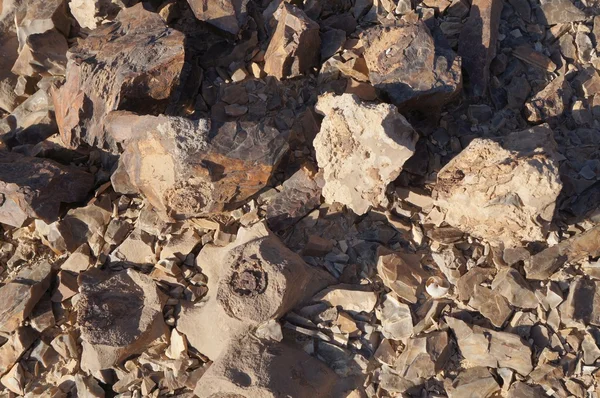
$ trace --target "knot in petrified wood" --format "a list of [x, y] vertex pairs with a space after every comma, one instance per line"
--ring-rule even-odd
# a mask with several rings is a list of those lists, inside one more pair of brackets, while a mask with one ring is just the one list
[[255, 296], [264, 293], [268, 284], [268, 274], [263, 268], [261, 261], [257, 258], [252, 258], [248, 259], [242, 259], [234, 266], [230, 281], [230, 284], [234, 292], [240, 296]]

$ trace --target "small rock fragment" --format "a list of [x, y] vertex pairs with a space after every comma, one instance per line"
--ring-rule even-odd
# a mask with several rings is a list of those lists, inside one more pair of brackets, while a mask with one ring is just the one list
[[399, 375], [407, 380], [419, 383], [426, 379], [433, 377], [443, 369], [450, 355], [450, 350], [448, 334], [446, 331], [438, 331], [426, 334], [419, 337], [413, 337], [408, 340], [406, 347], [396, 362], [395, 366]]
[[54, 116], [54, 110], [52, 100], [46, 90], [40, 89], [14, 109], [9, 116], [4, 119], [0, 120], [0, 135], [5, 142], [9, 142], [13, 141], [19, 144], [36, 144], [44, 140], [57, 132], [57, 127]]
[[355, 289], [357, 288], [352, 285], [341, 284], [339, 285], [330, 286], [313, 297], [313, 301], [322, 301], [334, 307], [340, 307], [346, 311], [365, 312], [371, 312], [375, 307], [377, 300], [377, 295], [371, 291]]
[[78, 396], [82, 397], [91, 398], [105, 398], [105, 392], [103, 388], [99, 384], [94, 377], [90, 376], [85, 377], [79, 374], [75, 376], [75, 384]]
[[378, 255], [377, 270], [385, 285], [401, 298], [411, 303], [417, 303], [417, 289], [422, 286], [427, 274], [420, 265], [418, 258], [411, 258], [409, 254], [389, 252], [382, 249], [378, 249]]
[[509, 267], [502, 267], [497, 273], [492, 283], [492, 288], [493, 290], [506, 298], [511, 305], [518, 307], [528, 309], [536, 309], [539, 303], [533, 291], [527, 282], [517, 270]]
[[582, 341], [581, 346], [583, 353], [583, 361], [585, 365], [593, 365], [600, 356], [600, 349], [597, 344], [593, 336], [586, 332]]
[[241, 28], [246, 23], [247, 13], [246, 9], [248, 0], [237, 1], [233, 0], [205, 1], [207, 0], [187, 0], [194, 14], [198, 20], [206, 22], [233, 35], [237, 35]]
[[488, 318], [493, 325], [500, 328], [502, 327], [512, 312], [507, 300], [495, 291], [478, 285], [474, 287], [473, 295], [469, 301], [469, 305], [479, 311], [484, 317]]
[[556, 69], [556, 65], [550, 58], [539, 52], [535, 50], [525, 43], [524, 45], [521, 45], [513, 50], [513, 55], [517, 58], [534, 66], [546, 71], [550, 72], [554, 72]]
[[52, 302], [62, 302], [74, 296], [78, 291], [77, 276], [67, 271], [59, 271], [58, 278], [58, 285], [55, 292], [52, 297]]
[[380, 318], [382, 326], [382, 334], [388, 339], [404, 341], [413, 334], [413, 320], [410, 308], [407, 304], [401, 303], [391, 295], [387, 294], [382, 304], [382, 308], [380, 314]]

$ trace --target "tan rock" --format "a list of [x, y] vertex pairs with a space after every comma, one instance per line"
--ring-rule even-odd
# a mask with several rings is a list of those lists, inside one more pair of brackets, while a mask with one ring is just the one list
[[562, 188], [558, 170], [558, 155], [552, 133], [549, 128], [541, 126], [510, 134], [503, 140], [475, 139], [463, 151], [439, 171], [437, 188], [438, 196], [436, 204], [446, 212], [445, 222], [474, 236], [488, 240], [491, 244], [509, 247], [520, 246], [522, 241], [535, 241], [544, 240], [549, 224], [552, 219], [556, 200]]
[[527, 282], [517, 270], [509, 267], [502, 267], [497, 273], [492, 283], [492, 289], [499, 294], [505, 297], [512, 306], [528, 309], [536, 309], [539, 303], [533, 291]]
[[88, 245], [84, 243], [75, 250], [67, 259], [61, 266], [62, 270], [78, 273], [82, 272], [86, 270], [92, 265], [92, 261], [90, 249]]
[[319, 25], [306, 16], [302, 9], [282, 1], [278, 11], [280, 12], [276, 29], [269, 43], [265, 56], [264, 72], [279, 79], [288, 78], [305, 74], [318, 65], [320, 44]]
[[79, 351], [77, 347], [77, 343], [74, 336], [72, 332], [64, 333], [57, 336], [52, 340], [51, 345], [54, 350], [63, 358], [66, 360], [79, 358]]
[[459, 300], [464, 301], [468, 301], [472, 297], [474, 293], [475, 287], [479, 285], [483, 282], [491, 278], [495, 274], [495, 270], [491, 268], [474, 267], [458, 279], [456, 286]]
[[527, 44], [520, 45], [520, 46], [513, 50], [513, 55], [517, 58], [523, 61], [548, 72], [554, 72], [556, 69], [556, 65], [551, 59], [540, 52], [536, 51]]
[[19, 327], [0, 348], [0, 375], [3, 375], [8, 372], [24, 353], [32, 344], [36, 339], [38, 335], [34, 330], [28, 327]]
[[495, 291], [478, 285], [474, 285], [473, 295], [469, 301], [469, 305], [479, 311], [484, 317], [488, 318], [493, 325], [500, 328], [502, 327], [512, 312], [507, 300]]
[[385, 195], [386, 186], [398, 177], [406, 160], [411, 157], [414, 152], [417, 134], [406, 120], [393, 105], [385, 104], [376, 104], [364, 102], [352, 95], [346, 94], [339, 96], [326, 94], [320, 97], [316, 107], [317, 111], [325, 115], [321, 128], [314, 141], [317, 161], [324, 174], [325, 183], [322, 194], [329, 203], [338, 202], [346, 205], [359, 215], [367, 212], [370, 206], [385, 207], [388, 201]]
[[179, 359], [187, 353], [187, 341], [184, 335], [179, 332], [175, 329], [171, 331], [170, 344], [168, 348], [165, 352], [165, 355], [169, 358], [175, 360]]
[[94, 377], [90, 376], [85, 377], [85, 376], [78, 374], [75, 377], [75, 384], [78, 396], [82, 397], [91, 398], [105, 398], [105, 391], [99, 384]]
[[52, 102], [47, 90], [40, 89], [15, 108], [7, 118], [0, 120], [0, 133], [5, 141], [15, 141], [20, 144], [37, 144], [54, 134], [58, 131], [54, 117], [54, 110]]
[[566, 300], [558, 307], [561, 315], [561, 321], [568, 327], [578, 327], [591, 324], [596, 326], [600, 326], [600, 281], [595, 280], [591, 280], [581, 276], [576, 276], [571, 283], [569, 289], [569, 293]]
[[121, 261], [139, 264], [150, 264], [155, 263], [157, 259], [157, 255], [154, 253], [153, 246], [154, 237], [136, 228], [113, 253], [114, 258]]
[[55, 326], [56, 322], [52, 309], [52, 303], [48, 296], [41, 299], [34, 308], [29, 316], [30, 320], [30, 324], [32, 328], [41, 333]]
[[379, 247], [378, 251], [377, 272], [382, 279], [385, 285], [401, 298], [411, 303], [417, 303], [417, 291], [423, 284], [428, 275], [421, 266], [419, 256], [412, 255], [407, 253], [391, 252]]
[[52, 297], [52, 302], [61, 302], [66, 300], [74, 296], [78, 291], [77, 276], [67, 271], [62, 270], [58, 274], [58, 285]]
[[529, 99], [525, 105], [525, 113], [527, 120], [531, 123], [540, 123], [549, 119], [561, 116], [568, 107], [573, 91], [569, 83], [565, 78], [565, 74], [562, 73], [549, 83], [540, 91]]
[[342, 284], [329, 287], [315, 295], [312, 300], [315, 301], [321, 301], [326, 303], [333, 307], [339, 307], [346, 311], [365, 312], [371, 312], [375, 307], [377, 300], [377, 296], [374, 292], [367, 290], [361, 290], [360, 286], [349, 285], [345, 284]]
[[434, 376], [442, 371], [450, 355], [450, 349], [448, 335], [447, 331], [438, 331], [426, 334], [419, 337], [414, 337], [408, 340], [406, 347], [396, 362], [395, 366], [397, 371], [400, 376], [412, 382], [419, 383]]
[[16, 363], [10, 370], [10, 371], [0, 378], [0, 383], [6, 387], [10, 391], [18, 395], [24, 394], [25, 383], [26, 381], [25, 377], [25, 373], [20, 363]]
[[473, 367], [461, 371], [458, 375], [446, 389], [449, 398], [460, 398], [464, 397], [481, 398], [486, 398], [491, 396], [500, 389], [499, 385], [486, 367]]
[[181, 234], [175, 235], [170, 239], [162, 250], [160, 254], [161, 259], [173, 258], [181, 261], [185, 260], [185, 258], [192, 250], [195, 246], [201, 242], [201, 235], [200, 237], [192, 227], [187, 229], [183, 230]]
[[400, 302], [390, 294], [387, 294], [382, 304], [382, 308], [378, 316], [381, 321], [383, 336], [388, 339], [404, 341], [413, 334], [413, 321], [410, 307], [406, 304]]
[[544, 398], [547, 396], [543, 390], [543, 389], [526, 384], [525, 382], [518, 381], [514, 383], [509, 387], [507, 398]]
[[81, 27], [93, 30], [97, 28], [102, 23], [108, 19], [114, 18], [120, 9], [116, 2], [109, 0], [69, 0], [69, 6], [71, 13]]
[[216, 27], [234, 35], [237, 35], [241, 27], [245, 24], [247, 16], [246, 7], [248, 0], [237, 1], [231, 0], [205, 1], [203, 0], [187, 0], [194, 14], [198, 20], [204, 21]]
[[34, 346], [30, 354], [30, 358], [39, 361], [46, 369], [55, 361], [57, 357], [57, 353], [52, 347], [40, 339]]

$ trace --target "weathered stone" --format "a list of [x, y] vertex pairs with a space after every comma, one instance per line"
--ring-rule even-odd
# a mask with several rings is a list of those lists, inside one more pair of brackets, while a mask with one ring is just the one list
[[524, 44], [519, 46], [513, 50], [513, 54], [515, 57], [536, 67], [549, 72], [554, 72], [556, 69], [556, 64], [548, 57], [542, 53], [535, 50], [527, 44]]
[[410, 338], [407, 343], [406, 347], [396, 362], [395, 365], [398, 375], [412, 382], [419, 383], [434, 376], [443, 370], [451, 352], [448, 335], [447, 331], [438, 331], [426, 334], [419, 337]]
[[4, 153], [0, 156], [0, 222], [17, 227], [21, 226], [30, 218], [39, 218], [47, 222], [52, 222], [58, 218], [61, 203], [71, 203], [84, 200], [93, 186], [94, 180], [92, 175], [72, 166], [64, 166], [51, 160], [27, 157], [14, 152]]
[[220, 0], [216, 1], [196, 0], [187, 0], [194, 14], [198, 20], [204, 21], [220, 29], [235, 35], [237, 35], [240, 30], [246, 22], [247, 16], [247, 6], [248, 0]]
[[71, 13], [81, 27], [93, 30], [107, 20], [115, 17], [120, 10], [119, 6], [116, 2], [109, 0], [69, 0], [69, 6]]
[[99, 271], [89, 271], [80, 277], [80, 297], [77, 303], [77, 320], [81, 330], [82, 345], [81, 368], [90, 372], [109, 368], [120, 363], [129, 356], [143, 352], [151, 342], [162, 336], [166, 331], [162, 310], [166, 298], [149, 277], [132, 270], [115, 274], [104, 274]]
[[338, 96], [327, 94], [320, 97], [316, 107], [317, 111], [325, 115], [320, 131], [314, 141], [317, 161], [324, 174], [325, 183], [322, 194], [329, 203], [338, 202], [346, 205], [359, 215], [367, 212], [370, 206], [386, 206], [388, 201], [385, 195], [386, 186], [398, 177], [406, 160], [414, 153], [417, 135], [412, 127], [393, 105], [368, 103], [360, 100], [355, 95], [345, 94]]
[[55, 326], [56, 322], [52, 309], [52, 301], [48, 298], [42, 298], [33, 309], [30, 315], [30, 324], [32, 328], [41, 333]]
[[546, 393], [544, 392], [542, 388], [538, 387], [531, 386], [521, 381], [517, 381], [510, 386], [507, 394], [507, 398], [543, 398], [547, 397]]
[[463, 301], [467, 301], [473, 296], [475, 287], [476, 286], [489, 279], [495, 274], [495, 270], [491, 268], [474, 267], [458, 279], [456, 286], [459, 300]]
[[465, 397], [480, 398], [484, 398], [492, 396], [492, 394], [500, 389], [499, 385], [486, 367], [473, 367], [461, 371], [456, 378], [446, 388], [449, 398], [460, 398]]
[[105, 398], [105, 392], [103, 388], [99, 384], [94, 377], [90, 376], [85, 377], [85, 376], [78, 374], [75, 377], [75, 384], [78, 396], [84, 396], [88, 398]]
[[594, 47], [590, 38], [587, 33], [581, 31], [577, 31], [575, 38], [575, 42], [577, 46], [577, 49], [579, 57], [579, 61], [583, 63], [590, 63], [592, 60], [592, 55], [594, 51]]
[[569, 83], [565, 78], [564, 72], [556, 78], [540, 91], [531, 98], [525, 105], [525, 114], [528, 121], [532, 123], [540, 123], [544, 121], [551, 121], [552, 118], [556, 118], [562, 115], [569, 105], [573, 91]]
[[190, 345], [211, 359], [216, 360], [232, 341], [268, 320], [278, 318], [297, 305], [311, 297], [325, 286], [331, 283], [330, 277], [324, 272], [308, 266], [298, 255], [287, 249], [279, 239], [269, 231], [262, 222], [249, 228], [240, 228], [236, 241], [225, 247], [204, 246], [196, 260], [198, 265], [208, 277], [208, 293], [201, 306], [184, 304], [176, 328], [186, 336]]
[[379, 317], [382, 325], [382, 334], [389, 339], [404, 341], [413, 334], [413, 320], [410, 308], [407, 304], [401, 303], [392, 295], [387, 294], [383, 302]]
[[34, 346], [29, 357], [40, 362], [44, 367], [48, 368], [57, 358], [57, 354], [55, 350], [50, 346], [40, 339]]
[[132, 7], [123, 9], [112, 23], [103, 24], [69, 50], [65, 85], [52, 92], [57, 122], [63, 143], [71, 147], [76, 147], [83, 142], [117, 151], [116, 141], [104, 133], [103, 125], [105, 117], [113, 110], [124, 109], [137, 112], [157, 114], [165, 110], [171, 96], [179, 82], [180, 73], [184, 63], [183, 34], [167, 27], [158, 14], [146, 11], [141, 3]]
[[79, 354], [76, 340], [72, 332], [69, 332], [60, 334], [53, 339], [51, 343], [52, 348], [63, 358], [67, 360], [79, 357]]
[[585, 365], [593, 365], [600, 356], [600, 349], [596, 343], [595, 339], [590, 333], [586, 333], [581, 343], [581, 347], [583, 352], [583, 361]]
[[283, 1], [279, 7], [280, 12], [277, 27], [269, 43], [265, 56], [264, 72], [279, 79], [297, 76], [307, 73], [312, 68], [318, 66], [321, 41], [319, 33], [319, 25], [306, 16], [301, 9]]
[[525, 264], [524, 268], [528, 279], [543, 280], [548, 278], [565, 263], [574, 262], [588, 257], [589, 256], [596, 257], [600, 256], [600, 226], [596, 226], [591, 229], [583, 233], [577, 235], [556, 245], [550, 247], [531, 257]]
[[390, 252], [382, 248], [378, 249], [377, 271], [386, 286], [401, 298], [411, 303], [417, 303], [417, 291], [423, 284], [428, 275], [420, 265], [418, 256], [410, 255], [412, 254]]
[[489, 79], [489, 68], [492, 61], [496, 55], [496, 45], [500, 20], [503, 4], [502, 0], [474, 0], [471, 6], [468, 20], [461, 31], [458, 42], [458, 53], [462, 58], [463, 67], [467, 74], [469, 83], [468, 88], [471, 95], [477, 97], [485, 96], [487, 93], [487, 87]]
[[176, 218], [205, 215], [223, 210], [229, 205], [234, 207], [264, 187], [275, 168], [288, 148], [286, 138], [274, 127], [253, 122], [238, 122], [212, 123], [204, 119], [194, 121], [180, 117], [154, 116], [139, 116], [120, 112], [108, 122], [108, 128], [130, 137], [119, 160], [119, 165], [111, 180], [116, 191], [123, 193], [142, 193], [158, 211]]
[[0, 136], [2, 136], [2, 140], [11, 144], [36, 144], [44, 140], [57, 132], [57, 126], [54, 117], [54, 110], [51, 98], [46, 91], [40, 89], [14, 109], [9, 116], [4, 119], [0, 120]]
[[200, 398], [220, 396], [250, 397], [263, 398], [279, 396], [302, 397], [315, 397], [324, 398], [337, 396], [335, 390], [338, 380], [338, 376], [322, 362], [308, 355], [304, 351], [291, 347], [284, 343], [264, 342], [247, 336], [239, 339], [232, 343], [210, 367], [195, 386], [194, 394]]
[[528, 283], [516, 269], [508, 267], [502, 267], [497, 273], [492, 283], [492, 289], [499, 294], [503, 296], [514, 306], [527, 309], [536, 309], [539, 303], [534, 293]]
[[461, 61], [448, 46], [440, 40], [435, 40], [424, 22], [420, 21], [415, 23], [406, 23], [387, 26], [377, 26], [369, 28], [362, 36], [365, 47], [364, 57], [367, 63], [371, 83], [387, 97], [391, 102], [400, 107], [427, 109], [440, 107], [454, 98], [462, 89]]
[[5, 31], [1, 31], [0, 38], [0, 108], [8, 112], [12, 112], [19, 103], [19, 99], [15, 91], [18, 81], [17, 77], [11, 70], [18, 56], [18, 40], [15, 32]]
[[367, 290], [363, 290], [358, 286], [342, 284], [340, 285], [330, 286], [313, 297], [313, 301], [322, 301], [334, 307], [339, 307], [347, 311], [363, 312], [369, 312], [374, 309], [377, 301], [377, 296], [374, 292]]
[[154, 237], [139, 229], [135, 229], [112, 254], [115, 259], [125, 262], [137, 264], [152, 264], [156, 262], [157, 256], [154, 251], [153, 246]]
[[572, 2], [571, 0], [541, 0], [541, 15], [543, 18], [542, 22], [548, 25], [552, 25], [582, 21], [586, 19], [585, 13], [577, 8]]
[[469, 301], [469, 305], [477, 310], [495, 326], [501, 328], [504, 324], [512, 312], [507, 300], [495, 291], [478, 285], [474, 285], [473, 295]]
[[51, 300], [54, 302], [62, 302], [74, 296], [78, 291], [77, 276], [67, 271], [62, 270], [58, 274], [58, 284], [54, 293]]
[[18, 327], [6, 342], [0, 348], [0, 376], [5, 374], [19, 359], [24, 352], [30, 347], [37, 337], [37, 333], [32, 329], [28, 327]]
[[559, 307], [561, 315], [561, 321], [568, 327], [576, 327], [582, 324], [587, 325], [591, 324], [596, 326], [600, 326], [600, 281], [591, 280], [581, 276], [576, 276], [570, 284], [568, 297]]
[[445, 318], [446, 322], [455, 334], [462, 355], [472, 366], [485, 366], [493, 368], [499, 368], [506, 367], [514, 370], [523, 375], [529, 374], [533, 369], [531, 354], [531, 349], [525, 345], [519, 336], [509, 333], [490, 330], [475, 325], [471, 326], [458, 319], [446, 316]]
[[16, 363], [10, 370], [10, 371], [6, 374], [0, 379], [0, 383], [6, 387], [9, 390], [15, 394], [20, 395], [24, 394], [25, 384], [26, 384], [25, 373], [20, 363]]
[[163, 248], [160, 254], [160, 259], [177, 259], [180, 261], [184, 261], [186, 257], [201, 241], [201, 236], [192, 228], [182, 229], [181, 233], [172, 236], [172, 237]]
[[446, 222], [474, 236], [486, 239], [495, 245], [504, 245], [508, 247], [520, 246], [522, 241], [544, 240], [546, 231], [553, 216], [556, 199], [562, 188], [558, 171], [558, 155], [552, 132], [549, 128], [541, 126], [522, 131], [512, 133], [500, 140], [484, 139], [475, 139], [457, 156], [450, 161], [438, 174], [438, 197], [436, 204], [446, 211]]
[[0, 288], [0, 302], [4, 303], [0, 309], [0, 331], [5, 332], [11, 332], [18, 328], [22, 321], [27, 318], [39, 300], [50, 286], [51, 278], [51, 266], [47, 261], [29, 268], [24, 268], [14, 279]]
[[321, 61], [325, 61], [337, 53], [341, 49], [344, 44], [346, 40], [346, 32], [340, 29], [330, 29], [323, 33], [321, 37], [322, 41], [320, 57], [321, 57]]

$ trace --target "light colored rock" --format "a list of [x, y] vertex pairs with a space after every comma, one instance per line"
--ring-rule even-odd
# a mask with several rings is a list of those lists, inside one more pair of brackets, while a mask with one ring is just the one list
[[419, 383], [434, 376], [442, 371], [449, 357], [451, 350], [450, 350], [448, 334], [446, 331], [438, 331], [426, 334], [419, 337], [414, 337], [408, 340], [406, 347], [395, 363], [396, 370], [400, 376], [415, 383]]
[[541, 0], [541, 16], [543, 17], [542, 22], [544, 22], [548, 25], [553, 25], [581, 21], [585, 20], [586, 16], [584, 12], [580, 10], [569, 0]]
[[78, 291], [77, 276], [67, 271], [60, 271], [58, 274], [58, 284], [54, 293], [52, 297], [52, 302], [62, 302], [74, 296]]
[[398, 177], [406, 160], [412, 156], [418, 136], [410, 125], [394, 106], [387, 104], [376, 104], [364, 102], [354, 95], [346, 94], [339, 96], [327, 94], [319, 97], [316, 110], [326, 116], [314, 141], [317, 161], [324, 174], [325, 184], [323, 188], [323, 195], [328, 203], [338, 202], [346, 205], [359, 215], [367, 212], [370, 206], [386, 206], [388, 202], [385, 193], [387, 185]]
[[569, 82], [566, 79], [565, 73], [562, 73], [549, 83], [543, 89], [533, 96], [526, 102], [524, 112], [529, 123], [540, 123], [551, 118], [560, 117], [569, 106], [573, 92]]
[[406, 304], [400, 302], [390, 294], [385, 296], [385, 297], [378, 315], [382, 325], [382, 333], [384, 337], [388, 339], [404, 341], [413, 334], [413, 321], [410, 307]]
[[445, 222], [476, 237], [486, 239], [492, 244], [510, 247], [520, 246], [522, 241], [543, 241], [553, 216], [556, 200], [562, 188], [558, 170], [558, 155], [551, 129], [541, 126], [510, 134], [500, 141], [488, 139], [475, 139], [463, 151], [439, 171], [437, 187], [438, 195], [436, 204], [446, 212]]
[[78, 373], [75, 377], [75, 384], [77, 391], [78, 396], [82, 397], [91, 398], [104, 398], [105, 394], [104, 390], [99, 384], [94, 377], [90, 376], [84, 376]]
[[584, 337], [582, 341], [581, 346], [583, 353], [583, 361], [585, 365], [593, 365], [600, 356], [600, 348], [598, 347], [594, 338], [590, 333], [585, 333]]
[[451, 384], [447, 385], [446, 389], [449, 398], [460, 398], [464, 397], [479, 398], [486, 398], [494, 395], [492, 394], [500, 389], [499, 385], [486, 367], [473, 367], [461, 371]]
[[467, 301], [473, 296], [475, 287], [476, 286], [489, 279], [494, 275], [495, 271], [493, 268], [474, 267], [458, 279], [456, 286], [459, 300], [463, 301]]
[[153, 243], [154, 237], [138, 229], [133, 231], [113, 253], [114, 257], [122, 261], [139, 264], [153, 264], [156, 260], [156, 255], [153, 249]]
[[469, 305], [479, 311], [484, 317], [488, 318], [493, 325], [500, 328], [502, 327], [512, 312], [507, 300], [503, 296], [492, 290], [478, 285], [474, 285], [473, 295], [469, 301]]
[[93, 30], [106, 20], [116, 15], [120, 9], [117, 3], [111, 0], [69, 0], [69, 6], [71, 13], [81, 27]]
[[377, 295], [373, 292], [368, 290], [364, 290], [359, 286], [341, 284], [329, 287], [315, 295], [312, 300], [315, 301], [322, 301], [334, 307], [339, 307], [347, 311], [363, 312], [371, 312], [375, 307], [377, 300]]
[[246, 6], [249, 0], [219, 0], [215, 1], [195, 0], [187, 0], [194, 14], [198, 20], [206, 22], [233, 35], [237, 35], [241, 27], [245, 24], [247, 16]]
[[534, 293], [528, 283], [516, 269], [508, 267], [502, 267], [497, 273], [492, 283], [492, 289], [499, 294], [505, 297], [512, 306], [528, 309], [536, 309], [539, 303]]
[[34, 359], [40, 362], [43, 367], [48, 368], [53, 362], [57, 358], [57, 354], [55, 350], [50, 346], [40, 339], [34, 346], [30, 354], [30, 358]]
[[401, 298], [411, 303], [417, 303], [417, 291], [423, 284], [428, 274], [425, 271], [420, 264], [420, 256], [416, 256], [408, 253], [390, 252], [380, 247], [378, 249], [377, 272], [382, 279], [385, 285]]
[[24, 394], [24, 390], [26, 381], [25, 377], [25, 373], [20, 363], [16, 363], [10, 370], [10, 371], [0, 378], [0, 383], [6, 387], [10, 391], [18, 395]]
[[561, 321], [568, 327], [581, 327], [581, 325], [590, 325], [600, 326], [600, 281], [596, 280], [591, 280], [581, 276], [576, 276], [572, 281], [569, 288], [569, 293], [566, 300], [558, 307], [561, 315]]
[[161, 260], [169, 258], [181, 261], [185, 260], [185, 258], [197, 244], [201, 242], [201, 237], [193, 228], [183, 229], [182, 234], [174, 235], [172, 237], [163, 248], [160, 254]]
[[75, 338], [72, 332], [66, 332], [68, 333], [63, 333], [55, 337], [51, 342], [51, 346], [62, 358], [66, 360], [79, 358], [79, 352]]
[[187, 342], [186, 337], [175, 329], [171, 331], [170, 344], [168, 348], [165, 352], [165, 355], [169, 358], [175, 360], [180, 359], [182, 356], [187, 354]]
[[92, 262], [91, 254], [89, 246], [85, 242], [75, 250], [67, 259], [61, 266], [61, 270], [69, 271], [77, 273], [82, 272], [86, 270], [91, 266]]
[[19, 327], [0, 348], [0, 376], [3, 375], [10, 370], [23, 354], [32, 344], [36, 339], [38, 335], [34, 330], [28, 327]]

